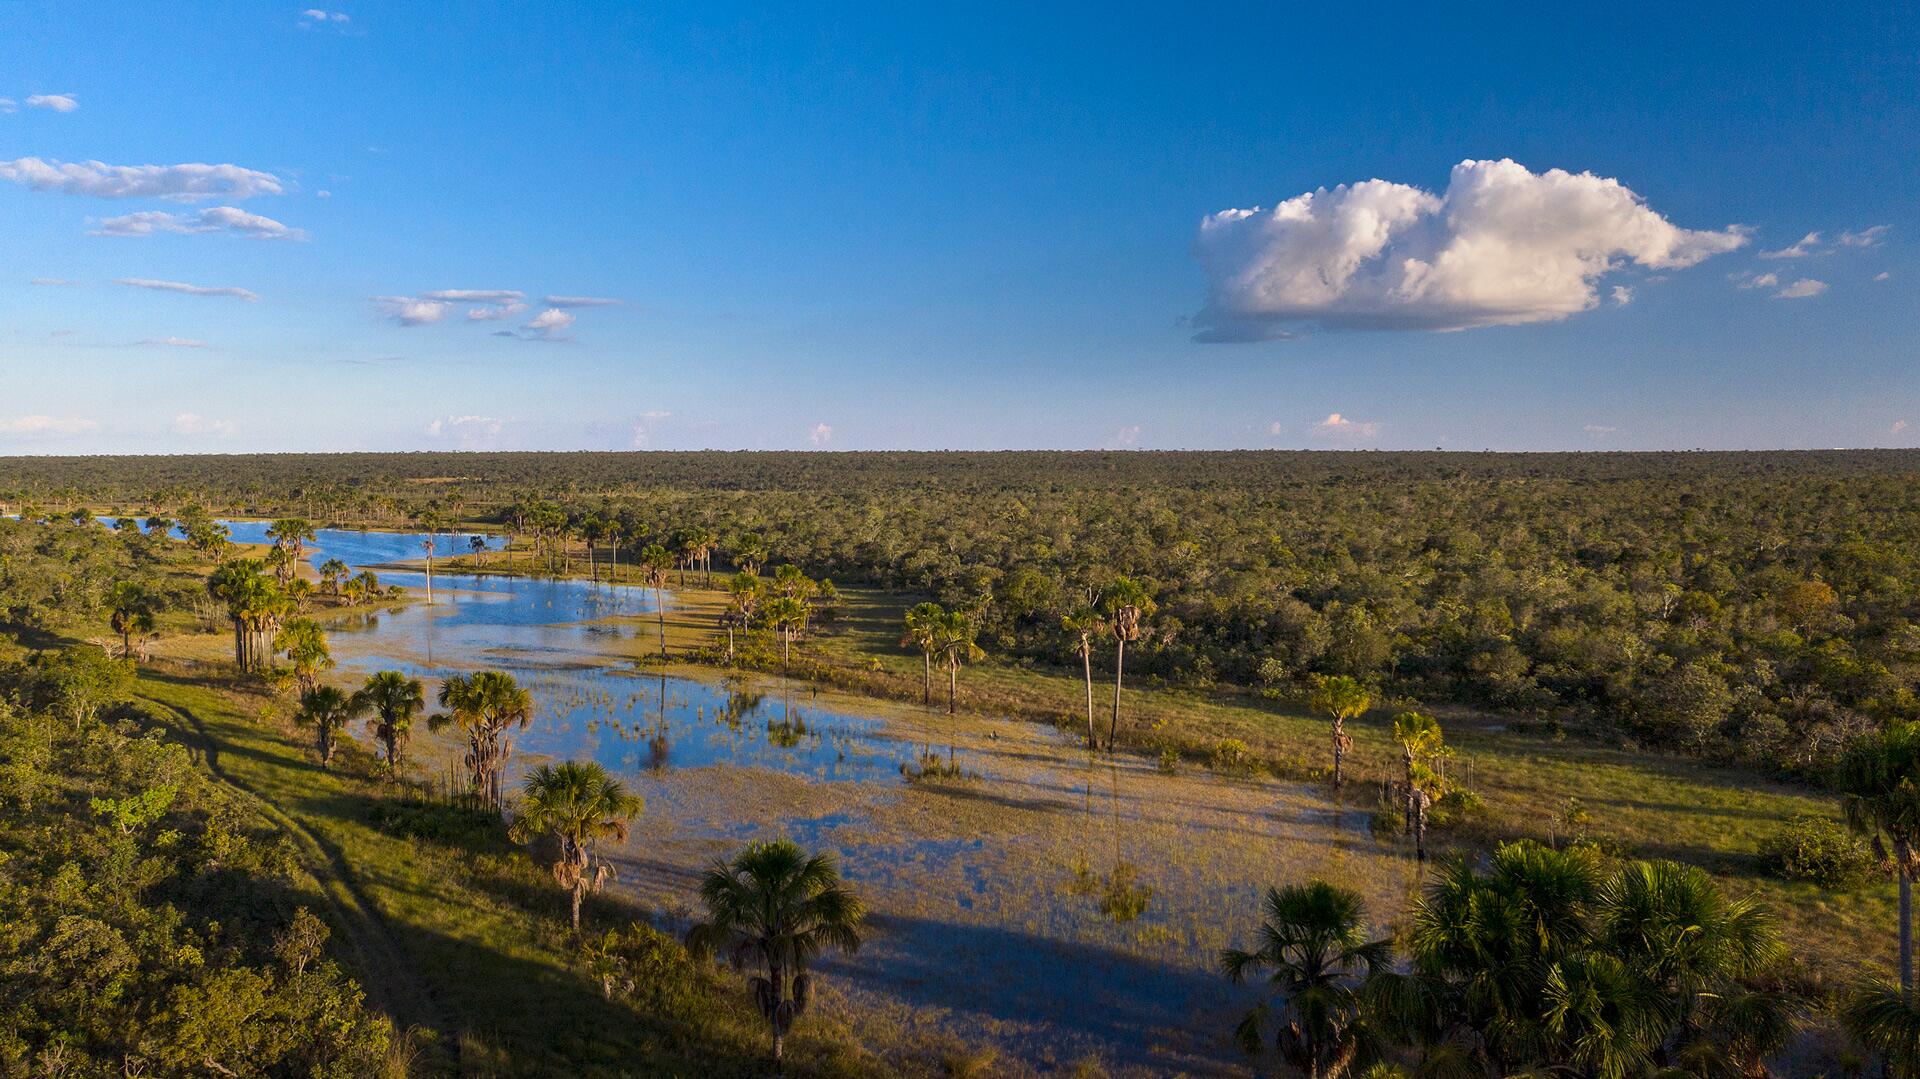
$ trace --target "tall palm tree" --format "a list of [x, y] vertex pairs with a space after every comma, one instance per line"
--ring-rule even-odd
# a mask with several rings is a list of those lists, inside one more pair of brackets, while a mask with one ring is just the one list
[[674, 565], [674, 555], [661, 544], [648, 544], [639, 554], [639, 565], [643, 584], [654, 592], [659, 640], [660, 655], [663, 661], [667, 659], [667, 648], [664, 630], [664, 591], [669, 573]]
[[983, 658], [985, 654], [976, 642], [978, 630], [971, 617], [963, 610], [943, 611], [933, 622], [933, 644], [946, 666], [949, 676], [948, 714], [953, 715], [956, 709], [957, 672], [962, 663]]
[[725, 616], [727, 635], [727, 652], [729, 663], [734, 660], [734, 632], [737, 627], [743, 631], [751, 625], [754, 614], [764, 593], [764, 584], [755, 574], [743, 570], [732, 577], [728, 582], [729, 606]]
[[756, 1006], [771, 1028], [774, 1066], [781, 1066], [785, 1038], [795, 1020], [805, 1013], [811, 996], [810, 964], [826, 948], [852, 953], [860, 946], [864, 904], [841, 880], [829, 853], [809, 854], [789, 839], [751, 844], [729, 861], [707, 870], [699, 889], [708, 917], [690, 933], [690, 943], [707, 954], [725, 953], [736, 966], [752, 965], [759, 972], [751, 980]]
[[605, 523], [596, 515], [590, 514], [579, 523], [579, 531], [586, 545], [590, 563], [590, 576], [593, 582], [597, 583], [599, 579], [597, 560], [597, 544], [605, 536]]
[[1331, 739], [1334, 759], [1333, 782], [1336, 790], [1342, 785], [1344, 760], [1352, 745], [1352, 740], [1345, 727], [1347, 720], [1359, 718], [1371, 707], [1372, 697], [1368, 689], [1351, 677], [1342, 675], [1321, 677], [1310, 700], [1310, 707], [1328, 715], [1332, 721]]
[[1910, 1005], [1914, 1003], [1912, 913], [1912, 885], [1920, 860], [1920, 723], [1893, 723], [1877, 736], [1863, 739], [1852, 746], [1837, 769], [1835, 781], [1849, 826], [1870, 837], [1882, 852], [1890, 845], [1897, 878], [1898, 910], [1898, 970], [1901, 995]]
[[135, 656], [130, 639], [135, 633], [146, 634], [152, 632], [156, 623], [155, 612], [157, 597], [137, 582], [121, 581], [115, 583], [109, 592], [107, 602], [110, 626], [114, 632], [122, 636], [123, 642], [122, 658], [133, 660]]
[[314, 726], [316, 733], [316, 744], [323, 768], [330, 766], [335, 752], [337, 734], [354, 718], [363, 713], [364, 705], [359, 698], [336, 687], [322, 685], [308, 689], [301, 696], [297, 717], [300, 721]]
[[923, 653], [923, 705], [931, 705], [931, 663], [935, 650], [934, 640], [936, 622], [946, 612], [939, 604], [928, 601], [917, 604], [904, 614], [904, 630], [901, 642], [902, 647], [915, 646]]
[[1392, 734], [1403, 750], [1404, 823], [1406, 832], [1418, 832], [1417, 848], [1420, 858], [1424, 859], [1424, 819], [1433, 778], [1419, 775], [1425, 758], [1439, 751], [1443, 744], [1443, 734], [1439, 722], [1431, 715], [1414, 711], [1395, 714], [1392, 721]]
[[541, 765], [528, 775], [523, 783], [521, 808], [512, 828], [515, 837], [524, 843], [541, 834], [552, 834], [560, 845], [560, 857], [554, 868], [555, 880], [570, 893], [572, 929], [579, 933], [583, 898], [610, 876], [610, 867], [594, 860], [594, 842], [601, 838], [626, 839], [628, 821], [645, 809], [643, 799], [630, 793], [597, 762], [568, 762], [557, 765]]
[[1839, 1008], [1839, 1014], [1843, 1027], [1864, 1047], [1883, 1056], [1891, 1073], [1899, 1079], [1920, 1079], [1920, 1007], [1898, 986], [1869, 984], [1856, 989], [1844, 998]]
[[388, 774], [393, 776], [398, 770], [402, 751], [409, 734], [414, 717], [424, 710], [426, 700], [422, 682], [396, 670], [385, 670], [370, 675], [358, 693], [376, 718], [374, 734], [384, 747]]
[[1302, 885], [1266, 889], [1258, 946], [1253, 952], [1231, 949], [1221, 952], [1220, 967], [1237, 984], [1250, 973], [1271, 968], [1268, 981], [1280, 1003], [1264, 1002], [1246, 1014], [1234, 1032], [1239, 1043], [1249, 1054], [1260, 1050], [1269, 1018], [1278, 1010], [1280, 1023], [1274, 1043], [1282, 1058], [1312, 1079], [1334, 1079], [1345, 1074], [1371, 1052], [1371, 1034], [1363, 1021], [1360, 991], [1362, 980], [1388, 967], [1393, 957], [1389, 940], [1368, 940], [1359, 895], [1318, 879]]
[[1106, 623], [1098, 607], [1090, 603], [1080, 603], [1062, 617], [1062, 627], [1070, 639], [1073, 648], [1083, 662], [1087, 717], [1087, 740], [1089, 749], [1098, 749], [1098, 741], [1095, 726], [1093, 684], [1091, 674], [1091, 656], [1094, 638], [1107, 634]]
[[509, 673], [483, 670], [469, 675], [450, 676], [442, 682], [438, 700], [447, 713], [429, 719], [435, 726], [448, 722], [456, 723], [468, 737], [469, 748], [464, 762], [472, 779], [474, 793], [489, 807], [499, 811], [503, 805], [501, 776], [512, 749], [507, 734], [514, 727], [524, 728], [532, 717], [534, 706], [530, 692], [520, 687]]
[[303, 692], [310, 691], [315, 688], [320, 673], [335, 666], [325, 632], [317, 622], [309, 618], [295, 618], [286, 622], [276, 635], [273, 644], [275, 651], [286, 655]]
[[1114, 638], [1116, 645], [1116, 676], [1107, 747], [1110, 752], [1115, 745], [1122, 693], [1125, 648], [1127, 643], [1141, 639], [1144, 622], [1156, 611], [1156, 604], [1147, 591], [1139, 582], [1129, 577], [1118, 577], [1103, 593], [1100, 606], [1106, 621], [1108, 633]]
[[808, 610], [805, 602], [791, 596], [779, 596], [766, 603], [762, 609], [762, 620], [781, 636], [783, 643], [783, 673], [790, 667], [791, 645], [806, 626]]

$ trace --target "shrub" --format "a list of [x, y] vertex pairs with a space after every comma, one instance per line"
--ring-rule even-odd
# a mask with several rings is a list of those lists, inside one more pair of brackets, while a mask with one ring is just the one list
[[1761, 851], [1762, 868], [1768, 873], [1783, 879], [1807, 881], [1831, 889], [1857, 887], [1884, 871], [1884, 864], [1862, 839], [1837, 822], [1822, 817], [1802, 816], [1789, 821], [1780, 832], [1763, 843]]
[[1209, 766], [1216, 771], [1230, 775], [1250, 776], [1260, 771], [1260, 763], [1244, 741], [1228, 738], [1221, 741], [1214, 749], [1209, 759]]

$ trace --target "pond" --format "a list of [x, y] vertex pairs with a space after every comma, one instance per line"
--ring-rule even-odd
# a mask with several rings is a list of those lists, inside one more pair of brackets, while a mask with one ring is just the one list
[[[872, 909], [870, 942], [855, 956], [824, 961], [822, 1001], [877, 1045], [953, 1037], [999, 1045], [1018, 1073], [1065, 1069], [1091, 1055], [1117, 1074], [1238, 1074], [1244, 1067], [1226, 1036], [1253, 996], [1215, 973], [1219, 948], [1251, 942], [1259, 894], [1268, 881], [1317, 873], [1381, 897], [1403, 894], [1417, 870], [1376, 850], [1361, 815], [1335, 813], [1317, 793], [1299, 786], [1231, 780], [1193, 771], [1168, 776], [1140, 758], [1092, 758], [1054, 729], [992, 717], [958, 716], [822, 693], [775, 676], [706, 680], [665, 675], [636, 661], [653, 650], [654, 596], [644, 589], [582, 581], [435, 573], [435, 604], [415, 602], [329, 624], [343, 682], [389, 667], [430, 679], [480, 668], [507, 670], [535, 695], [538, 716], [515, 742], [514, 771], [541, 759], [596, 758], [647, 798], [647, 810], [615, 857], [623, 886], [679, 928], [692, 917], [699, 872], [746, 841], [783, 835], [833, 851]], [[421, 557], [421, 536], [322, 530], [312, 560], [337, 557], [355, 569]], [[961, 778], [908, 781], [902, 770], [929, 752], [954, 765]], [[383, 582], [421, 589], [424, 573], [377, 568]], [[233, 522], [236, 541], [263, 540], [264, 524]], [[467, 536], [441, 537], [443, 553], [467, 549]]]

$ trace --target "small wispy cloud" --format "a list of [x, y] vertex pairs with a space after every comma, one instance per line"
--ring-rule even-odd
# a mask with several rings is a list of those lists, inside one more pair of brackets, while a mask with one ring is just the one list
[[1890, 280], [1891, 276], [1890, 272], [1882, 271], [1874, 276], [1872, 279], [1875, 282], [1884, 282]]
[[1818, 231], [1808, 233], [1793, 244], [1776, 250], [1764, 250], [1759, 253], [1759, 257], [1767, 259], [1791, 259], [1807, 257], [1819, 253], [1822, 248], [1822, 233]]
[[1603, 439], [1618, 434], [1620, 430], [1617, 426], [1598, 424], [1587, 424], [1582, 427], [1583, 434], [1595, 439]]
[[829, 424], [822, 422], [815, 425], [809, 432], [807, 437], [810, 444], [817, 447], [824, 447], [831, 443], [834, 433], [834, 428]]
[[1631, 302], [1635, 296], [1633, 288], [1623, 285], [1617, 285], [1612, 287], [1610, 295], [1613, 303], [1617, 306], [1624, 306]]
[[161, 347], [176, 348], [205, 349], [210, 347], [208, 343], [202, 340], [173, 336], [144, 339], [133, 343], [134, 347]]
[[65, 437], [89, 433], [98, 429], [98, 423], [91, 419], [75, 417], [57, 417], [41, 414], [0, 419], [0, 436], [28, 438], [51, 437]]
[[176, 435], [188, 437], [228, 437], [234, 433], [234, 425], [228, 421], [210, 419], [199, 414], [191, 412], [181, 412], [174, 417], [170, 427], [171, 432]]
[[3, 97], [0, 97], [0, 114], [11, 114], [17, 111], [18, 103], [15, 99]]
[[424, 429], [430, 438], [455, 440], [463, 448], [476, 448], [489, 445], [504, 431], [505, 421], [495, 417], [475, 414], [467, 414], [437, 418], [429, 422]]
[[1744, 289], [1760, 289], [1773, 288], [1779, 286], [1779, 278], [1777, 274], [1772, 272], [1754, 274], [1749, 271], [1743, 271], [1730, 276], [1737, 287]]
[[1284, 427], [1282, 423], [1278, 421], [1273, 421], [1267, 425], [1266, 434], [1270, 437], [1276, 437], [1281, 435], [1284, 431]]
[[1838, 246], [1856, 248], [1874, 247], [1879, 245], [1890, 230], [1890, 225], [1882, 224], [1869, 227], [1857, 232], [1843, 232], [1837, 239]]
[[25, 98], [25, 105], [30, 108], [37, 108], [62, 113], [70, 113], [80, 108], [77, 99], [73, 94], [35, 94]]
[[450, 303], [406, 296], [375, 296], [370, 300], [382, 314], [402, 326], [415, 326], [436, 323], [442, 320], [453, 307]]
[[249, 302], [256, 302], [260, 297], [248, 289], [231, 286], [205, 286], [173, 281], [146, 279], [116, 279], [115, 283], [120, 285], [151, 290], [164, 291], [196, 296], [237, 298]]
[[545, 306], [559, 308], [578, 308], [620, 306], [624, 301], [613, 298], [582, 296], [546, 295], [542, 301]]
[[1357, 421], [1336, 412], [1312, 426], [1313, 431], [1317, 434], [1328, 437], [1360, 439], [1375, 437], [1378, 433], [1381, 425], [1375, 421]]
[[29, 283], [36, 286], [51, 287], [70, 287], [80, 285], [78, 281], [66, 279], [46, 277], [37, 277], [30, 279]]
[[448, 289], [424, 292], [420, 294], [423, 299], [454, 303], [466, 303], [496, 305], [518, 302], [524, 299], [524, 292], [517, 290], [499, 290]]
[[301, 241], [307, 239], [306, 233], [270, 218], [225, 205], [186, 213], [172, 213], [164, 211], [143, 211], [101, 220], [89, 235], [124, 237], [146, 237], [161, 233], [178, 234], [200, 234], [219, 233], [255, 239]]
[[96, 161], [64, 162], [32, 156], [0, 162], [0, 178], [36, 190], [103, 198], [149, 198], [179, 202], [193, 202], [219, 198], [239, 199], [284, 193], [281, 181], [273, 174], [229, 164], [188, 163], [172, 165], [119, 166]]
[[346, 13], [329, 11], [315, 8], [303, 10], [299, 16], [299, 25], [306, 28], [321, 26], [331, 26], [335, 28], [342, 28], [352, 20]]
[[1801, 278], [1781, 288], [1772, 295], [1777, 299], [1801, 299], [1817, 296], [1827, 291], [1829, 286], [1824, 281], [1808, 278]]
[[1908, 428], [1910, 423], [1905, 419], [1899, 419], [1892, 424], [1889, 430], [1889, 434], [1900, 434]]

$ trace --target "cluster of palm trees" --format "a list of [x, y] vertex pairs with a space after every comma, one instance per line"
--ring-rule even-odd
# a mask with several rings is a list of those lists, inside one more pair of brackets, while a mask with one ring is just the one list
[[984, 658], [986, 652], [977, 644], [978, 626], [974, 613], [961, 609], [947, 609], [931, 601], [918, 604], [906, 611], [902, 647], [915, 646], [922, 652], [924, 664], [923, 704], [931, 705], [932, 669], [935, 657], [939, 658], [948, 675], [947, 712], [955, 713], [958, 670], [963, 663]]
[[1144, 585], [1134, 578], [1122, 576], [1117, 578], [1104, 589], [1075, 605], [1062, 616], [1062, 627], [1073, 650], [1082, 659], [1086, 693], [1087, 741], [1088, 749], [1100, 749], [1101, 743], [1097, 734], [1091, 661], [1096, 641], [1112, 640], [1115, 650], [1115, 678], [1105, 748], [1110, 752], [1114, 748], [1120, 716], [1127, 643], [1140, 641], [1148, 632], [1148, 623], [1156, 611], [1156, 603]]
[[[759, 625], [772, 631], [783, 641], [782, 670], [790, 667], [792, 645], [805, 633], [822, 610], [838, 603], [840, 595], [830, 579], [812, 579], [795, 565], [782, 564], [770, 580], [757, 575], [758, 565], [748, 562], [753, 568], [743, 568], [727, 581], [728, 602], [719, 619], [727, 635], [727, 654], [729, 662], [734, 659], [734, 633]], [[741, 563], [742, 555], [736, 551], [736, 565]]]
[[315, 728], [317, 751], [323, 767], [331, 767], [339, 733], [353, 720], [371, 716], [374, 720], [372, 734], [382, 747], [385, 770], [389, 776], [397, 775], [414, 720], [425, 707], [423, 683], [399, 671], [387, 670], [371, 674], [359, 689], [350, 691], [335, 686], [315, 684], [301, 690], [296, 720]]
[[1367, 933], [1359, 896], [1320, 880], [1266, 891], [1258, 948], [1223, 952], [1221, 969], [1236, 981], [1263, 970], [1275, 995], [1242, 1019], [1235, 1036], [1250, 1052], [1270, 1045], [1286, 1063], [1314, 1079], [1356, 1074], [1489, 1076], [1540, 1074], [1604, 1077], [1662, 1074], [1747, 1076], [1791, 1039], [1803, 1003], [1777, 987], [1784, 950], [1767, 911], [1748, 900], [1727, 898], [1704, 870], [1666, 861], [1632, 862], [1609, 868], [1589, 849], [1558, 851], [1526, 840], [1498, 848], [1484, 869], [1462, 860], [1436, 875], [1413, 908], [1404, 965], [1395, 963], [1392, 944]]

